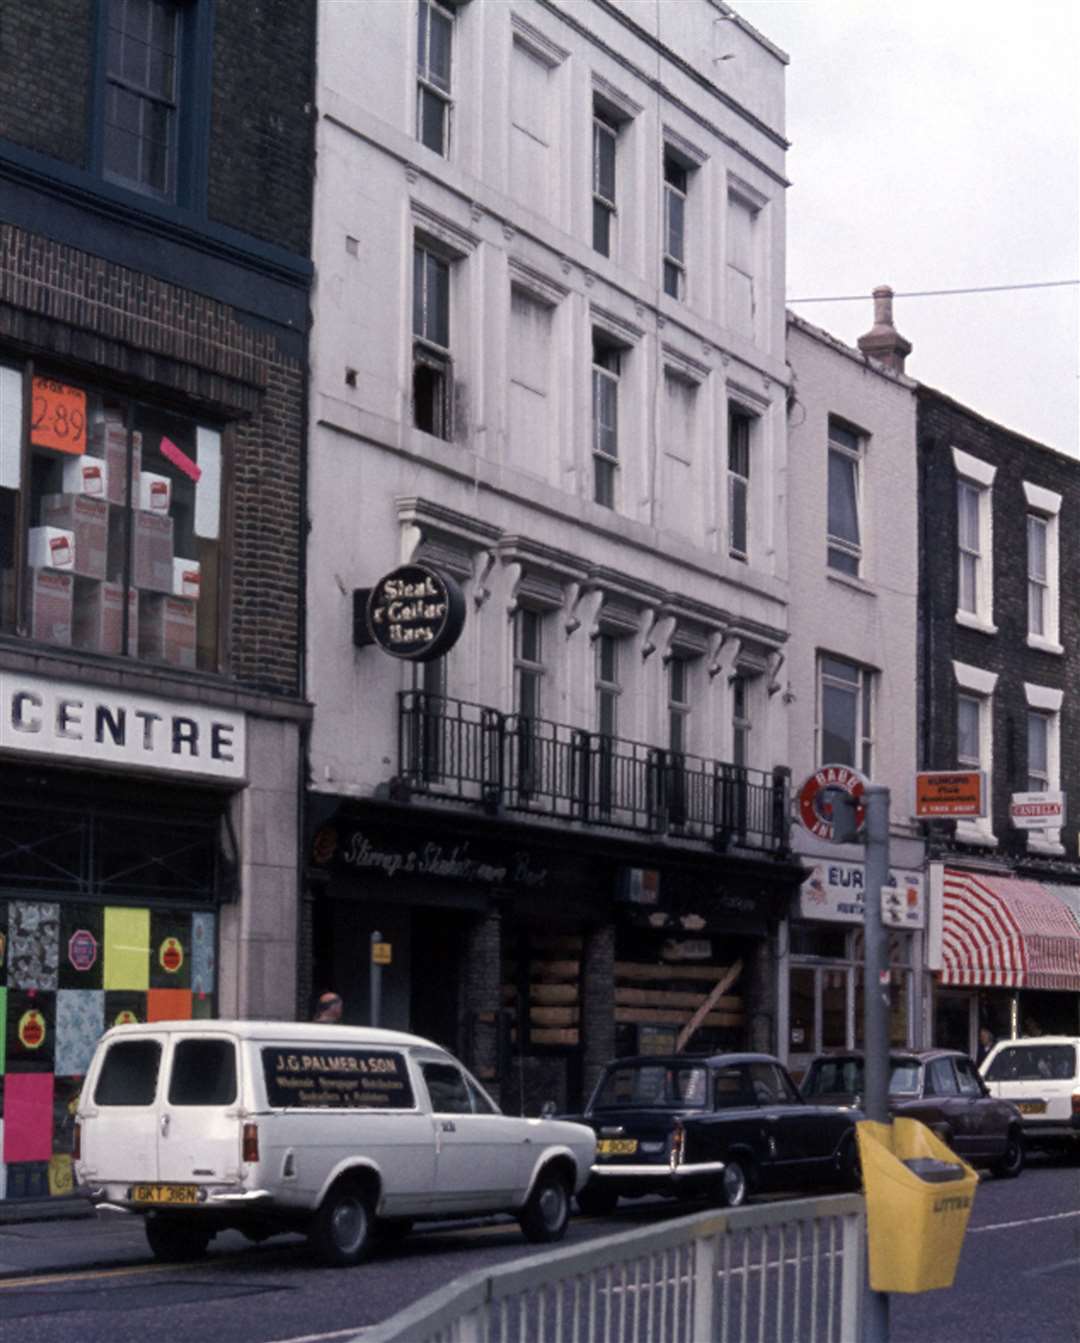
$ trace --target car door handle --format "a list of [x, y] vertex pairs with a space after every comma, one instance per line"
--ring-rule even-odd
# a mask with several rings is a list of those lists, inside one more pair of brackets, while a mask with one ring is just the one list
[[441, 1125], [443, 1132], [456, 1132], [456, 1126], [453, 1121], [444, 1120]]
[[160, 1119], [160, 1133], [163, 1138], [168, 1136], [170, 1117], [166, 1112]]

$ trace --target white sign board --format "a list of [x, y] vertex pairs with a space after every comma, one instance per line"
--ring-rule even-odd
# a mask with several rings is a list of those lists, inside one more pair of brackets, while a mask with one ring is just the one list
[[244, 714], [135, 694], [123, 689], [96, 687], [10, 672], [0, 673], [0, 757], [5, 752], [45, 756], [88, 765], [135, 768], [216, 779], [242, 781], [246, 773], [246, 722]]
[[1062, 827], [1065, 823], [1065, 798], [1063, 792], [1026, 792], [1012, 794], [1010, 804], [1010, 818], [1012, 827], [1027, 830], [1039, 830]]
[[[818, 863], [800, 888], [800, 915], [803, 919], [849, 923], [863, 923], [865, 919], [864, 865], [860, 863], [829, 861]], [[889, 872], [887, 884], [882, 888], [882, 922], [887, 926], [909, 929], [924, 928], [926, 916], [924, 878], [922, 872], [905, 869], [894, 869]]]

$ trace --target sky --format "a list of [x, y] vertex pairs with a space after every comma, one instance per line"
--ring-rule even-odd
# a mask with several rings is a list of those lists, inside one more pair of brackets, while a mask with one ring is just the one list
[[[787, 174], [787, 289], [789, 308], [850, 345], [873, 324], [871, 290], [885, 283], [895, 291], [894, 323], [914, 347], [906, 372], [1001, 425], [1071, 455], [1080, 455], [1080, 285], [934, 297], [901, 297], [905, 292], [1074, 281], [1080, 278], [1080, 5], [1074, 0], [906, 0], [733, 0], [733, 9], [787, 54]], [[794, 301], [863, 294], [863, 302]]]

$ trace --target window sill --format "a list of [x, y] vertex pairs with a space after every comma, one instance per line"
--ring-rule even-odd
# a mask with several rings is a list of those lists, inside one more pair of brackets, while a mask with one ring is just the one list
[[996, 635], [998, 631], [998, 626], [981, 619], [977, 616], [961, 610], [957, 610], [955, 616], [956, 623], [966, 627], [988, 635]]
[[975, 847], [991, 848], [997, 846], [998, 842], [997, 838], [989, 828], [989, 823], [967, 821], [959, 820], [956, 825], [955, 840], [959, 843]]
[[876, 596], [876, 590], [864, 579], [855, 575], [850, 575], [827, 567], [826, 574], [827, 580], [868, 596]]
[[1039, 635], [1027, 634], [1027, 646], [1032, 649], [1060, 656], [1064, 654], [1063, 645]]

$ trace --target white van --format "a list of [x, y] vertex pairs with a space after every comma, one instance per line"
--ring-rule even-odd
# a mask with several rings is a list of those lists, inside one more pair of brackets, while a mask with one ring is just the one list
[[567, 1121], [505, 1117], [476, 1080], [442, 1047], [408, 1033], [334, 1025], [220, 1020], [163, 1022], [115, 1027], [102, 1036], [88, 1071], [77, 1114], [74, 1161], [76, 1180], [99, 1208], [145, 1215], [148, 1243], [157, 1258], [171, 1260], [201, 1255], [217, 1230], [233, 1227], [257, 1240], [283, 1230], [304, 1230], [325, 1262], [355, 1264], [369, 1253], [375, 1234], [403, 1235], [416, 1220], [506, 1211], [517, 1216], [527, 1238], [541, 1243], [560, 1239], [566, 1231], [571, 1197], [587, 1180], [597, 1142], [591, 1128]]
[[1021, 1112], [1027, 1146], [1070, 1151], [1080, 1156], [1080, 1036], [1047, 1036], [1003, 1040], [994, 1045], [979, 1067], [990, 1094], [1012, 1102]]

